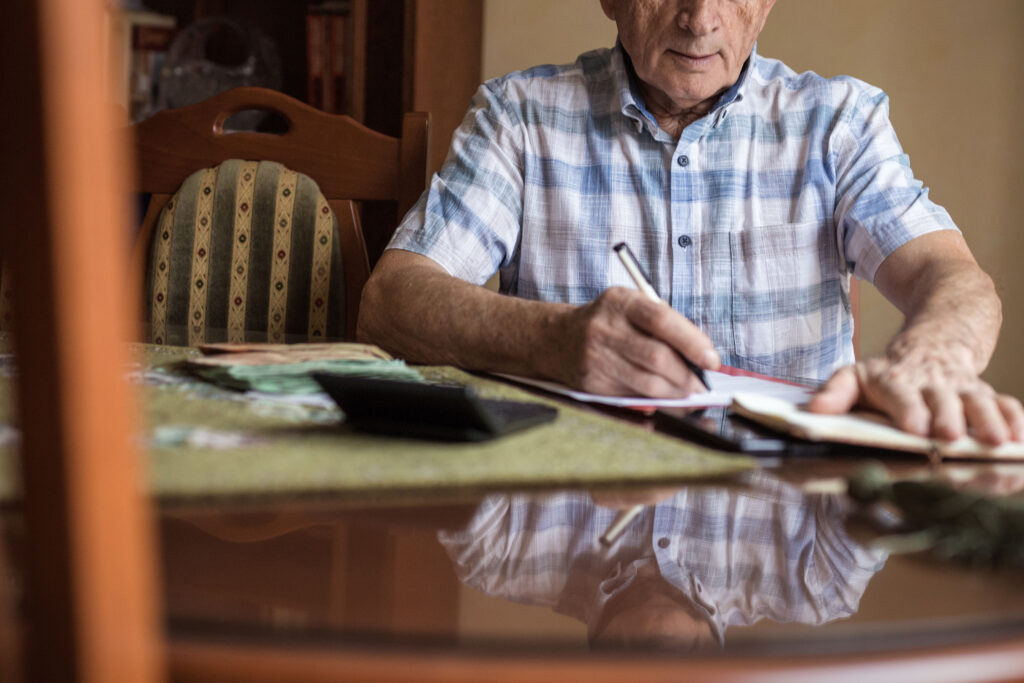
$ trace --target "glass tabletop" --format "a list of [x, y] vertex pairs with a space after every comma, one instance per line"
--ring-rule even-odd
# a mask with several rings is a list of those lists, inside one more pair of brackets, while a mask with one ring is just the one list
[[[279, 505], [271, 509], [220, 511], [215, 508], [165, 510], [160, 521], [166, 613], [171, 634], [183, 637], [252, 637], [283, 643], [406, 645], [471, 652], [598, 654], [629, 651], [688, 656], [849, 654], [964, 645], [1024, 634], [1024, 597], [1019, 570], [943, 560], [926, 551], [898, 553], [879, 541], [878, 526], [892, 511], [858, 506], [836, 487], [835, 473], [859, 463], [829, 463], [818, 474], [804, 462], [751, 471], [725, 480], [641, 489], [499, 491], [471, 499], [371, 506]], [[973, 466], [953, 469], [958, 486], [992, 488], [1014, 479], [1014, 469]], [[611, 545], [599, 540], [618, 512], [637, 504], [645, 506]]]

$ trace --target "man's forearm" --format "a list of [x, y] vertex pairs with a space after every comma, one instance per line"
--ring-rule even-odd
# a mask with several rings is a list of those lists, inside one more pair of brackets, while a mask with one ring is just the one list
[[893, 338], [888, 348], [888, 355], [898, 358], [917, 348], [927, 348], [963, 355], [975, 372], [980, 374], [988, 364], [995, 347], [1002, 321], [1001, 304], [990, 277], [974, 264], [958, 261], [924, 270], [916, 279], [905, 304], [906, 321], [900, 332]]
[[357, 332], [359, 339], [375, 343], [392, 353], [417, 363], [454, 365], [465, 368], [547, 377], [564, 381], [563, 364], [559, 351], [566, 346], [562, 321], [574, 308], [568, 305], [536, 302], [501, 295], [481, 287], [453, 278], [437, 266], [409, 252], [388, 252], [364, 289]]
[[406, 251], [395, 250], [385, 253], [363, 291], [357, 335], [411, 361], [421, 363], [450, 364], [469, 369], [503, 372], [553, 379], [581, 390], [600, 394], [678, 397], [704, 390], [698, 378], [686, 364], [684, 357], [706, 369], [718, 369], [718, 358], [710, 339], [688, 320], [663, 302], [652, 301], [633, 288], [610, 287], [592, 301], [579, 306], [531, 301], [505, 296], [456, 279], [431, 259]]

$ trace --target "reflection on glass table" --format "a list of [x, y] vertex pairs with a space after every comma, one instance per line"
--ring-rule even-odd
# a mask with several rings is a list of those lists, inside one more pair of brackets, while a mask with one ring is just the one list
[[[727, 481], [643, 490], [501, 492], [483, 498], [381, 505], [313, 503], [219, 510], [217, 505], [165, 510], [162, 523], [165, 595], [172, 634], [185, 639], [254, 636], [266, 643], [302, 643], [329, 647], [408, 646], [464, 653], [601, 653], [609, 650], [707, 657], [753, 652], [776, 656], [879, 653], [982, 644], [1024, 634], [1024, 599], [1019, 570], [994, 570], [938, 561], [926, 554], [887, 556], [850, 524], [851, 502], [841, 493], [807, 493], [802, 486], [762, 470]], [[639, 501], [647, 506], [610, 549], [597, 540], [618, 509]]]
[[841, 494], [807, 494], [763, 471], [754, 471], [732, 485], [689, 486], [663, 497], [638, 516], [609, 549], [597, 540], [615, 513], [596, 504], [586, 492], [487, 497], [465, 529], [440, 533], [460, 580], [484, 593], [523, 603], [548, 606], [586, 624], [588, 642], [595, 647], [657, 647], [686, 652], [724, 643], [728, 627], [751, 625], [762, 619], [818, 625], [853, 614], [869, 581], [885, 563], [886, 553], [864, 547], [845, 533], [844, 522], [848, 504]]

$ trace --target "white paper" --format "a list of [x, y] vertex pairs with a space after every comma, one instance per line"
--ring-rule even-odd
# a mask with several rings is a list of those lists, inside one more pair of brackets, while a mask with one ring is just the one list
[[706, 371], [705, 375], [711, 387], [711, 391], [692, 395], [682, 398], [659, 399], [646, 397], [628, 397], [599, 395], [573, 390], [558, 383], [506, 374], [499, 375], [517, 382], [537, 387], [547, 391], [572, 398], [579, 401], [621, 407], [648, 408], [675, 407], [709, 407], [730, 405], [736, 392], [744, 392], [773, 397], [798, 404], [807, 402], [814, 391], [809, 388], [761, 378], [745, 376], [736, 376], [714, 371]]

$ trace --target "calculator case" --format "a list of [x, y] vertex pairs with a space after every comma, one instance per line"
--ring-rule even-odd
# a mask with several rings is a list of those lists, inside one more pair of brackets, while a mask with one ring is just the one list
[[543, 404], [480, 398], [472, 388], [463, 386], [400, 381], [325, 373], [313, 373], [314, 378], [345, 413], [346, 422], [358, 430], [389, 435], [448, 441], [482, 441], [553, 420], [557, 415], [557, 409]]

